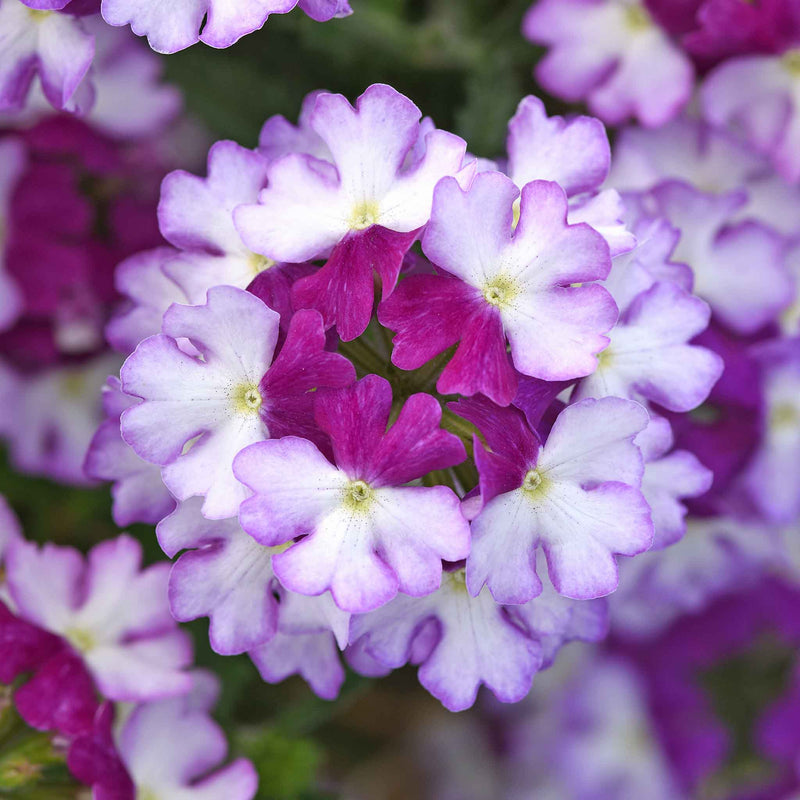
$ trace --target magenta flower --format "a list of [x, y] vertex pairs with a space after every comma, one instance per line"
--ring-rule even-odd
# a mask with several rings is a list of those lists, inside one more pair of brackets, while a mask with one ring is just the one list
[[287, 589], [312, 596], [330, 589], [338, 606], [347, 611], [363, 613], [387, 602], [400, 591], [417, 596], [433, 592], [441, 580], [442, 560], [457, 561], [469, 552], [469, 530], [454, 492], [445, 486], [404, 486], [433, 470], [450, 467], [463, 461], [466, 455], [460, 439], [440, 429], [441, 408], [431, 396], [416, 393], [407, 400], [394, 424], [386, 431], [392, 407], [392, 392], [387, 380], [369, 375], [351, 388], [320, 395], [316, 408], [317, 423], [331, 438], [336, 465], [329, 462], [311, 442], [295, 437], [258, 443], [240, 454], [234, 464], [236, 476], [256, 495], [243, 503], [239, 515], [243, 528], [262, 544], [274, 546], [305, 537], [272, 559], [275, 573]]
[[[319, 438], [312, 420], [313, 388], [345, 386], [355, 378], [353, 366], [341, 356], [326, 351], [321, 318], [313, 311], [299, 312], [292, 320], [285, 344], [275, 355], [280, 315], [265, 306], [257, 297], [232, 287], [219, 286], [209, 290], [206, 306], [172, 306], [164, 316], [163, 334], [144, 339], [120, 371], [124, 392], [143, 401], [126, 410], [121, 417], [122, 436], [140, 457], [161, 466], [165, 484], [180, 502], [196, 495], [204, 495], [203, 515], [213, 519], [234, 516], [247, 492], [236, 480], [230, 467], [236, 454], [248, 445], [269, 437], [294, 433]], [[188, 338], [202, 357], [187, 355], [175, 340]]]
[[31, 543], [20, 543], [11, 547], [6, 558], [6, 577], [9, 594], [19, 619], [66, 641], [87, 667], [104, 697], [121, 701], [136, 701], [177, 695], [190, 689], [191, 679], [182, 669], [190, 663], [192, 656], [190, 641], [177, 627], [168, 610], [166, 599], [168, 565], [159, 564], [140, 571], [142, 554], [140, 544], [126, 535], [94, 546], [86, 561], [73, 549], [47, 545], [41, 550]]
[[535, 76], [548, 91], [570, 102], [586, 100], [592, 113], [610, 125], [617, 125], [634, 116], [648, 127], [657, 127], [669, 121], [686, 105], [692, 93], [694, 74], [691, 62], [651, 17], [645, 3], [640, 0], [542, 0], [531, 7], [523, 24], [523, 32], [529, 40], [551, 47], [537, 67]]
[[93, 796], [99, 800], [133, 800], [137, 798], [162, 797], [183, 800], [252, 800], [257, 791], [258, 779], [252, 763], [242, 757], [220, 768], [227, 756], [228, 746], [223, 732], [209, 715], [219, 693], [219, 686], [210, 674], [197, 672], [193, 674], [194, 688], [185, 696], [140, 704], [113, 730], [111, 709], [104, 708], [91, 733], [73, 741], [68, 756], [69, 769], [83, 782], [93, 787]]
[[650, 509], [640, 491], [643, 468], [642, 455], [632, 440], [648, 423], [647, 411], [636, 403], [611, 396], [600, 400], [583, 400], [561, 411], [543, 446], [516, 409], [501, 409], [482, 399], [463, 400], [453, 405], [453, 411], [473, 422], [483, 434], [491, 451], [476, 446], [476, 463], [479, 469], [482, 508], [472, 522], [473, 544], [467, 567], [467, 585], [474, 596], [487, 584], [497, 602], [521, 604], [540, 594], [543, 586], [536, 573], [536, 556], [539, 546], [544, 551], [552, 583], [559, 593], [571, 598], [590, 599], [614, 592], [618, 582], [614, 553], [633, 556], [651, 547], [653, 531]]
[[13, 194], [25, 168], [26, 154], [23, 142], [15, 138], [7, 137], [0, 141], [0, 331], [7, 329], [14, 323], [24, 306], [24, 301], [18, 286], [5, 269], [5, 232]]
[[393, 291], [405, 253], [430, 217], [434, 187], [440, 178], [460, 171], [467, 145], [459, 138], [438, 129], [426, 134], [422, 156], [413, 154], [421, 133], [419, 108], [389, 86], [375, 85], [367, 89], [353, 108], [342, 95], [319, 94], [308, 122], [329, 148], [333, 158], [332, 164], [301, 152], [283, 156], [269, 166], [267, 187], [260, 195], [259, 204], [239, 208], [234, 216], [245, 243], [256, 252], [279, 262], [303, 262], [329, 256], [325, 267], [297, 283], [292, 292], [296, 307], [319, 309], [327, 327], [335, 325], [341, 338], [348, 341], [362, 334], [370, 319], [373, 301], [373, 270], [380, 276], [384, 299]]
[[[415, 369], [458, 342], [459, 346], [436, 384], [440, 393], [483, 394], [506, 406], [518, 390], [515, 369], [526, 375], [553, 381], [576, 378], [591, 373], [598, 364], [594, 356], [609, 343], [605, 334], [615, 322], [618, 310], [608, 292], [591, 282], [605, 278], [610, 268], [609, 248], [600, 235], [585, 224], [567, 224], [567, 200], [562, 189], [552, 182], [535, 181], [523, 187], [518, 226], [513, 228], [513, 208], [519, 190], [501, 173], [481, 173], [465, 193], [454, 179], [442, 180], [435, 192], [433, 213], [422, 244], [427, 256], [448, 275], [409, 276], [379, 308], [380, 322], [396, 332], [392, 362], [403, 369]], [[510, 347], [510, 358], [506, 350], [506, 338]]]

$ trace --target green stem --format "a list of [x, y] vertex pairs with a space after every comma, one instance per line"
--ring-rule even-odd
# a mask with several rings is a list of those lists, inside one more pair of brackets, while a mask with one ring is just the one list
[[466, 420], [456, 415], [445, 406], [442, 410], [442, 427], [446, 430], [458, 436], [464, 444], [469, 457], [472, 458], [473, 452], [473, 436], [478, 435], [482, 442], [482, 438], [478, 429]]
[[359, 339], [348, 342], [343, 342], [340, 346], [340, 352], [354, 361], [358, 361], [361, 366], [369, 372], [380, 375], [384, 373], [385, 363], [380, 358], [366, 343]]

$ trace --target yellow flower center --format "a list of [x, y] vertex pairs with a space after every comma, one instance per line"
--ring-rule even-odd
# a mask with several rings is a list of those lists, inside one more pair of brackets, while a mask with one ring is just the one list
[[543, 482], [542, 475], [535, 469], [529, 471], [524, 478], [522, 486], [523, 491], [532, 493], [538, 491]]
[[651, 27], [652, 23], [649, 13], [642, 5], [636, 4], [628, 6], [625, 10], [625, 22], [629, 30], [636, 32], [642, 31]]
[[80, 370], [76, 370], [65, 373], [62, 377], [61, 384], [61, 390], [65, 398], [78, 399], [85, 396], [87, 388], [87, 382], [86, 377]]
[[277, 262], [265, 256], [255, 253], [251, 253], [248, 258], [248, 265], [254, 276], [258, 275], [262, 272], [267, 270], [275, 266]]
[[464, 567], [456, 570], [443, 572], [443, 584], [445, 581], [452, 591], [467, 593], [466, 580], [466, 576]]
[[377, 202], [371, 201], [364, 201], [353, 209], [349, 222], [350, 228], [354, 230], [363, 230], [377, 224], [380, 212]]
[[796, 48], [786, 51], [781, 60], [783, 66], [790, 75], [796, 78], [800, 78], [800, 48]]
[[47, 10], [30, 9], [29, 7], [28, 12], [30, 16], [34, 21], [41, 22], [48, 17], [54, 12]]
[[372, 488], [365, 482], [361, 480], [350, 481], [345, 487], [344, 492], [344, 505], [352, 512], [364, 513], [369, 510], [372, 504], [374, 492]]
[[159, 800], [159, 798], [153, 790], [147, 787], [141, 787], [137, 789], [136, 796], [136, 800]]
[[96, 643], [94, 636], [91, 632], [78, 628], [73, 628], [66, 631], [64, 636], [76, 650], [83, 653], [87, 653], [95, 647]]
[[770, 415], [770, 427], [777, 430], [791, 428], [800, 425], [800, 410], [791, 403], [785, 402], [775, 406]]
[[242, 413], [257, 413], [263, 404], [263, 399], [259, 390], [258, 386], [251, 384], [245, 384], [237, 388], [233, 395], [234, 405], [237, 410]]
[[505, 307], [511, 304], [519, 293], [517, 286], [510, 280], [503, 276], [498, 276], [484, 286], [482, 292], [484, 298], [489, 304], [499, 308]]
[[613, 354], [609, 345], [597, 355], [598, 365], [597, 370], [610, 368], [613, 361]]

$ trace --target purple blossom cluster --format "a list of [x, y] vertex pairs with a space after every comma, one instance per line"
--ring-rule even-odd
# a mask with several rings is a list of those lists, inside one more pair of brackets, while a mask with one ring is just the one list
[[[407, 768], [420, 773], [424, 786], [419, 796], [426, 798], [451, 797], [478, 800], [488, 796], [512, 800], [570, 797], [591, 800], [686, 800], [707, 795], [742, 800], [784, 800], [796, 796], [800, 783], [798, 768], [798, 592], [795, 573], [791, 584], [771, 576], [738, 594], [716, 600], [701, 612], [684, 616], [661, 635], [642, 644], [614, 637], [600, 649], [575, 650], [538, 680], [529, 698], [512, 708], [486, 703], [480, 715], [426, 719], [413, 735], [416, 752]], [[713, 680], [724, 683], [726, 674], [762, 682], [778, 680], [780, 686], [743, 693], [740, 685], [729, 685], [710, 697], [707, 688]], [[743, 736], [753, 740], [746, 760], [741, 761]], [[752, 712], [752, 730], [742, 731], [741, 719]], [[463, 751], [477, 754], [465, 771]]]
[[[96, 107], [131, 102], [131, 98], [120, 94], [123, 85], [129, 85], [146, 76], [148, 68], [141, 54], [115, 69], [116, 86], [109, 88], [106, 65], [108, 59], [119, 60], [118, 54], [108, 51], [104, 42], [115, 34], [107, 26], [128, 27], [136, 34], [145, 37], [153, 50], [160, 53], [174, 53], [201, 41], [215, 48], [228, 48], [243, 36], [261, 28], [271, 14], [285, 14], [297, 6], [314, 20], [323, 21], [351, 14], [348, 0], [182, 0], [176, 3], [165, 3], [160, 0], [1, 0], [0, 5], [0, 111], [19, 111], [42, 96], [55, 109], [86, 114]], [[140, 109], [145, 119], [157, 110], [151, 103]]]
[[[523, 32], [530, 41], [549, 47], [547, 54], [536, 67], [536, 77], [544, 88], [567, 101], [586, 101], [591, 111], [608, 124], [619, 125], [633, 119], [648, 128], [658, 128], [675, 119], [693, 105], [702, 119], [714, 126], [731, 129], [787, 181], [795, 184], [800, 178], [800, 93], [800, 10], [794, 0], [570, 0], [542, 0], [531, 7], [523, 24]], [[696, 78], [701, 79], [695, 98]]]
[[0, 588], [0, 682], [13, 685], [13, 704], [24, 721], [33, 729], [54, 734], [74, 776], [90, 787], [96, 800], [134, 800], [144, 796], [183, 797], [198, 800], [252, 800], [258, 783], [251, 763], [241, 758], [220, 769], [228, 751], [223, 733], [208, 714], [216, 702], [219, 687], [212, 674], [190, 669], [193, 659], [190, 637], [174, 621], [167, 601], [169, 566], [163, 562], [142, 570], [142, 545], [127, 535], [97, 544], [85, 559], [76, 549], [48, 544], [42, 548], [25, 540], [14, 516], [3, 500], [0, 506], [0, 557], [5, 575]]
[[[253, 150], [226, 139], [210, 146], [205, 168], [194, 162], [205, 135], [178, 122], [181, 95], [162, 81], [159, 60], [123, 26], [168, 54], [200, 41], [222, 48], [296, 6], [318, 22], [350, 14], [347, 0], [0, 0], [0, 433], [14, 469], [72, 485], [110, 484], [115, 525], [151, 524], [167, 562], [144, 567], [141, 542], [127, 534], [96, 544], [85, 556], [72, 548], [26, 541], [5, 502], [0, 508], [0, 678], [28, 726], [53, 734], [73, 775], [102, 800], [160, 797], [251, 800], [258, 789], [254, 767], [243, 758], [226, 765], [226, 739], [210, 715], [218, 693], [216, 678], [195, 668], [185, 622], [207, 617], [210, 648], [222, 656], [247, 654], [267, 684], [299, 674], [322, 699], [337, 698], [348, 670], [376, 679], [410, 664], [423, 687], [452, 712], [473, 707], [481, 685], [514, 710], [483, 702], [482, 721], [505, 736], [482, 796], [611, 800], [709, 797], [736, 746], [700, 685], [712, 671], [775, 653], [791, 666], [780, 697], [758, 708], [755, 748], [771, 766], [766, 778], [742, 780], [737, 800], [787, 798], [800, 787], [800, 691], [796, 671], [800, 493], [800, 13], [794, 0], [539, 0], [524, 17], [523, 35], [547, 49], [535, 70], [542, 88], [569, 103], [585, 102], [593, 116], [549, 116], [539, 97], [524, 97], [508, 125], [505, 152], [486, 160], [388, 84], [371, 84], [356, 101], [322, 90], [306, 96], [296, 124], [279, 115], [266, 120]], [[457, 775], [443, 797], [459, 795]]]
[[[159, 83], [159, 63], [126, 34], [112, 30], [103, 42], [107, 51], [98, 104], [86, 119], [52, 113], [49, 109], [31, 107], [22, 114], [0, 120], [0, 434], [7, 439], [15, 466], [23, 471], [47, 475], [68, 484], [87, 484], [83, 461], [88, 443], [102, 416], [98, 392], [109, 372], [118, 370], [119, 360], [109, 352], [103, 330], [120, 297], [114, 282], [115, 266], [126, 257], [162, 241], [154, 216], [162, 173], [176, 163], [171, 142], [177, 143], [178, 132], [174, 121], [182, 100], [174, 88]], [[121, 91], [148, 107], [145, 114], [121, 103]]]
[[[373, 85], [352, 106], [343, 96], [317, 92], [307, 98], [297, 127], [281, 117], [268, 120], [255, 151], [224, 141], [211, 147], [206, 178], [178, 171], [165, 178], [157, 214], [167, 246], [137, 254], [119, 265], [116, 285], [127, 301], [107, 327], [108, 340], [128, 358], [103, 393], [107, 415], [86, 457], [88, 475], [113, 482], [115, 521], [157, 523], [158, 542], [175, 561], [168, 594], [178, 620], [209, 616], [211, 646], [223, 655], [248, 652], [267, 682], [299, 672], [322, 697], [335, 697], [345, 675], [339, 651], [353, 670], [375, 676], [413, 662], [423, 685], [452, 710], [471, 706], [482, 683], [506, 703], [520, 700], [566, 640], [601, 638], [607, 627], [606, 597], [618, 586], [617, 560], [674, 542], [685, 532], [683, 501], [706, 491], [711, 474], [688, 450], [674, 448], [671, 423], [705, 401], [724, 368], [721, 356], [694, 341], [709, 326], [710, 304], [693, 293], [693, 270], [672, 259], [679, 233], [661, 216], [649, 216], [607, 187], [611, 153], [604, 127], [594, 118], [548, 118], [539, 99], [525, 98], [509, 126], [508, 155], [502, 166], [468, 155], [465, 141], [434, 126], [408, 99], [386, 85]], [[636, 234], [623, 218], [636, 215]]]

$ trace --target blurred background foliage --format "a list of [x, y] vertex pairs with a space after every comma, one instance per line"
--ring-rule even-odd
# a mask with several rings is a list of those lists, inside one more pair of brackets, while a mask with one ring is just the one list
[[539, 52], [520, 35], [522, 17], [532, 0], [352, 0], [353, 16], [320, 24], [299, 13], [272, 16], [262, 31], [246, 37], [229, 50], [218, 51], [198, 46], [167, 58], [168, 77], [185, 91], [189, 110], [205, 122], [215, 135], [253, 147], [264, 119], [276, 112], [296, 120], [303, 96], [319, 88], [342, 93], [353, 101], [371, 83], [386, 82], [410, 97], [439, 126], [463, 136], [475, 154], [490, 158], [502, 153], [507, 123], [522, 96], [533, 91], [532, 68]]
[[[342, 93], [352, 101], [371, 83], [386, 82], [408, 96], [439, 126], [465, 137], [472, 153], [489, 158], [503, 155], [507, 124], [522, 96], [538, 90], [531, 73], [539, 52], [520, 35], [521, 20], [531, 0], [352, 0], [353, 16], [319, 25], [300, 12], [270, 17], [265, 27], [224, 51], [199, 45], [164, 59], [167, 78], [185, 93], [187, 111], [207, 128], [213, 139], [228, 138], [255, 147], [261, 126], [269, 116], [280, 113], [295, 122], [304, 95], [319, 88]], [[206, 620], [188, 626], [195, 638], [198, 665], [213, 670], [222, 680], [223, 694], [215, 716], [228, 732], [233, 755], [246, 755], [255, 761], [261, 777], [259, 800], [324, 800], [339, 796], [334, 788], [341, 776], [362, 772], [360, 784], [381, 784], [381, 797], [415, 797], [414, 776], [392, 768], [404, 730], [428, 715], [446, 715], [437, 702], [420, 689], [411, 670], [402, 670], [379, 683], [350, 674], [336, 703], [319, 700], [297, 677], [275, 687], [264, 683], [247, 657], [220, 657], [209, 649]], [[86, 548], [119, 533], [111, 520], [109, 487], [74, 489], [16, 473], [0, 451], [0, 489], [19, 515], [28, 538]], [[130, 532], [142, 541], [149, 562], [163, 558], [151, 526], [133, 526]], [[6, 784], [10, 797], [38, 798], [36, 783], [27, 781], [18, 791]], [[564, 105], [544, 96], [552, 113], [563, 112]], [[79, 796], [77, 786], [62, 796]], [[390, 783], [398, 794], [385, 794]], [[383, 770], [393, 769], [391, 783]], [[23, 749], [33, 744], [19, 740]]]

